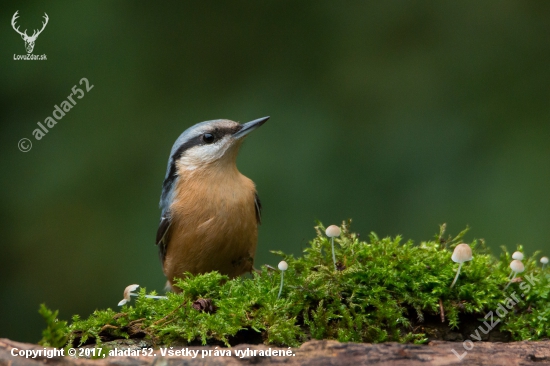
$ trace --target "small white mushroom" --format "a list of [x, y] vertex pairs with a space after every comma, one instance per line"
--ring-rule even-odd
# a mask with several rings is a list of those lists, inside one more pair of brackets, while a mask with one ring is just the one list
[[540, 261], [542, 264], [542, 268], [544, 271], [544, 268], [549, 261], [548, 257], [545, 256], [541, 258]]
[[124, 291], [123, 298], [118, 304], [118, 306], [121, 306], [125, 304], [130, 301], [132, 295], [133, 296], [139, 296], [131, 291], [137, 290], [136, 289], [140, 286], [138, 284], [134, 284], [126, 287]]
[[472, 251], [469, 245], [464, 243], [461, 243], [456, 246], [454, 250], [451, 258], [453, 262], [460, 264], [458, 268], [457, 273], [450, 287], [452, 288], [456, 282], [459, 276], [461, 268], [464, 262], [468, 261], [473, 260]]
[[[512, 259], [522, 261], [524, 257], [523, 253], [517, 251], [512, 254]], [[511, 271], [510, 275], [509, 275], [508, 279], [511, 279], [513, 275], [514, 271]]]
[[525, 269], [524, 265], [523, 264], [520, 260], [513, 260], [510, 264], [510, 268], [516, 273], [520, 273], [524, 271]]
[[[122, 306], [131, 300], [131, 296], [136, 296], [134, 297], [140, 296], [132, 291], [135, 291], [139, 286], [138, 284], [134, 284], [126, 287], [124, 291], [124, 298], [118, 304], [118, 306]], [[146, 298], [163, 299], [167, 299], [167, 297], [165, 296], [149, 295], [145, 295]]]
[[281, 261], [278, 265], [278, 267], [281, 272], [281, 280], [279, 293], [277, 298], [280, 298], [282, 291], [284, 279], [284, 273], [288, 268], [288, 263], [285, 261]]
[[522, 261], [524, 258], [524, 256], [522, 252], [517, 251], [513, 253], [512, 256], [513, 259], [516, 260]]
[[334, 237], [336, 237], [340, 236], [341, 232], [341, 230], [338, 226], [334, 225], [330, 225], [326, 230], [326, 235], [331, 238], [332, 252], [333, 260], [335, 271], [337, 270], [335, 255], [334, 244]]
[[326, 230], [326, 235], [329, 237], [337, 237], [341, 234], [341, 230], [338, 226], [334, 225], [330, 225]]
[[510, 263], [510, 267], [512, 270], [514, 274], [512, 278], [505, 288], [506, 290], [515, 278], [517, 274], [522, 272], [526, 269], [525, 268], [523, 264], [520, 260], [515, 259]]

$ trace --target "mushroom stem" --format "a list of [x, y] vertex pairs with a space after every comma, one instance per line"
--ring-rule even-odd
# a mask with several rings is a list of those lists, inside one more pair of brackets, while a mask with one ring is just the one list
[[332, 254], [334, 266], [335, 272], [337, 269], [335, 256], [334, 243], [334, 237], [330, 238], [332, 239]]
[[[150, 295], [145, 295], [145, 298], [162, 299], [167, 299], [167, 296]], [[140, 295], [135, 293], [130, 293], [130, 296], [138, 297]]]
[[458, 270], [453, 282], [452, 283], [450, 287], [452, 288], [456, 282], [459, 276], [461, 268], [463, 264], [463, 262], [459, 264]]
[[508, 278], [509, 281], [512, 277], [514, 273], [514, 271], [512, 270]]
[[277, 299], [279, 299], [282, 292], [284, 279], [284, 271], [281, 271], [281, 279], [280, 288]]
[[504, 289], [505, 291], [513, 281], [515, 278], [517, 274], [517, 272], [514, 272], [514, 274], [512, 278]]

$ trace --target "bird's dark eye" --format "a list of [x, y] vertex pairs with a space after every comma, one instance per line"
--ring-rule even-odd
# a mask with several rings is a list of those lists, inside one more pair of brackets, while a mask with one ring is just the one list
[[205, 133], [202, 138], [205, 143], [209, 144], [214, 142], [214, 137], [213, 135], [209, 133]]

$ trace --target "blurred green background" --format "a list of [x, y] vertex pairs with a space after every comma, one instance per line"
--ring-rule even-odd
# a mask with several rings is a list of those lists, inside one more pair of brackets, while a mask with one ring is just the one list
[[[467, 240], [482, 236], [494, 250], [523, 243], [528, 254], [540, 249], [548, 254], [550, 131], [550, 1], [421, 1], [297, 1], [165, 2], [156, 4], [131, 1], [5, 1], [0, 5], [2, 50], [0, 59], [1, 173], [0, 337], [36, 342], [44, 325], [36, 310], [43, 301], [66, 319], [76, 313], [86, 316], [97, 308], [116, 307], [125, 286], [135, 283], [161, 292], [165, 283], [154, 242], [159, 216], [158, 202], [170, 147], [183, 130], [200, 121], [223, 118], [244, 122], [270, 114], [271, 120], [248, 137], [237, 162], [241, 171], [255, 181], [264, 207], [256, 264], [279, 262], [268, 250], [279, 249], [298, 255], [313, 235], [314, 219], [329, 224], [353, 217], [353, 229], [365, 235], [372, 230], [382, 236], [401, 234], [418, 242], [433, 237], [441, 223], [448, 223], [448, 232], [455, 234], [470, 224]], [[40, 142], [31, 133], [65, 99], [84, 76], [95, 86]], [[18, 9], [20, 30], [39, 28], [45, 11], [51, 20], [36, 42], [34, 54], [47, 54], [47, 61], [13, 61], [13, 54], [26, 54], [23, 41], [9, 23]], [[34, 143], [31, 152], [19, 152], [17, 142], [26, 136]]]

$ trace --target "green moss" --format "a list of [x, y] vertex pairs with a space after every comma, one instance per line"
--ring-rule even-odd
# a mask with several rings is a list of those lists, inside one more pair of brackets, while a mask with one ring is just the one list
[[41, 304], [39, 310], [39, 314], [43, 317], [46, 322], [47, 326], [42, 333], [42, 338], [39, 342], [41, 345], [49, 347], [57, 347], [55, 348], [63, 347], [67, 342], [69, 333], [69, 329], [66, 321], [60, 321], [57, 319], [58, 311], [52, 311], [45, 306], [45, 304]]
[[[75, 315], [70, 326], [56, 326], [51, 313], [45, 313], [48, 325], [42, 344], [60, 345], [64, 339], [76, 345], [116, 338], [143, 336], [150, 337], [158, 344], [168, 344], [175, 341], [194, 344], [221, 343], [228, 345], [236, 343], [240, 339], [261, 341], [268, 344], [296, 346], [309, 339], [332, 339], [357, 342], [426, 342], [427, 336], [418, 325], [427, 317], [440, 316], [440, 305], [444, 308], [447, 323], [454, 329], [460, 329], [462, 317], [469, 316], [483, 325], [485, 315], [504, 305], [512, 292], [520, 300], [515, 304], [508, 303], [510, 309], [494, 329], [509, 333], [514, 340], [534, 340], [550, 336], [550, 328], [545, 325], [550, 318], [549, 279], [536, 264], [537, 253], [524, 259], [523, 282], [514, 283], [504, 292], [508, 279], [511, 256], [504, 247], [499, 259], [490, 254], [482, 239], [470, 242], [475, 259], [464, 264], [456, 286], [449, 288], [459, 266], [450, 260], [453, 248], [461, 242], [466, 230], [453, 238], [444, 238], [445, 225], [441, 226], [439, 234], [432, 240], [415, 244], [411, 241], [402, 242], [401, 237], [380, 239], [373, 232], [365, 242], [349, 230], [349, 222], [343, 222], [341, 236], [336, 239], [336, 253], [339, 270], [334, 270], [330, 242], [324, 234], [325, 228], [319, 223], [316, 227], [317, 235], [300, 258], [277, 251], [272, 252], [288, 262], [282, 296], [277, 300], [281, 273], [265, 267], [250, 278], [230, 279], [215, 272], [179, 280], [176, 285], [183, 290], [181, 294], [169, 293], [166, 301], [145, 298], [146, 290], [142, 288], [134, 305], [124, 305], [119, 312], [109, 309], [95, 312], [85, 320]], [[198, 310], [192, 304], [200, 298], [210, 300], [216, 310], [210, 313]]]

